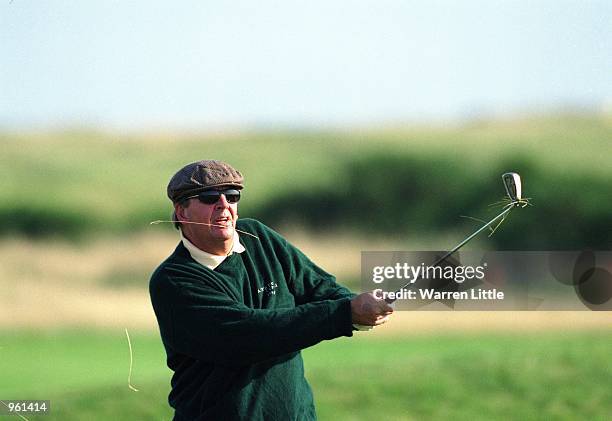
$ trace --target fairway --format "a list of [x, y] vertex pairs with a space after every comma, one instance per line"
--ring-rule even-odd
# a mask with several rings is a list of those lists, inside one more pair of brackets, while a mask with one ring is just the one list
[[[306, 374], [314, 390], [320, 420], [423, 419], [570, 419], [574, 418], [603, 419], [612, 411], [612, 370], [609, 361], [612, 337], [604, 330], [588, 332], [525, 333], [511, 332], [500, 334], [480, 332], [457, 334], [429, 334], [411, 335], [409, 331], [387, 335], [367, 333], [320, 344], [304, 351]], [[28, 420], [90, 420], [171, 419], [171, 412], [166, 403], [170, 375], [158, 337], [152, 333], [131, 333], [134, 356], [133, 384], [140, 392], [133, 392], [128, 387], [129, 350], [123, 331], [58, 331], [47, 333], [5, 333], [0, 335], [0, 395], [5, 399], [51, 399], [52, 416], [28, 416]]]

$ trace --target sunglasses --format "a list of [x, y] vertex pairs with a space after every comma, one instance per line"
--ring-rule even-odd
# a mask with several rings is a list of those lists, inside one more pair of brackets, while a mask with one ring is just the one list
[[185, 198], [185, 200], [193, 198], [197, 198], [200, 202], [209, 205], [217, 203], [219, 201], [222, 194], [224, 195], [228, 203], [237, 203], [240, 199], [241, 195], [239, 190], [233, 189], [228, 189], [224, 190], [209, 190], [201, 192], [199, 194]]

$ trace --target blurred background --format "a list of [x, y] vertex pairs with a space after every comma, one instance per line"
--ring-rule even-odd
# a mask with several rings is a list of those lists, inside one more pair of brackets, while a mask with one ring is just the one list
[[[52, 419], [171, 419], [166, 401], [170, 377], [148, 296], [148, 277], [176, 245], [178, 236], [170, 224], [150, 225], [151, 221], [169, 218], [172, 207], [164, 192], [169, 178], [183, 165], [201, 159], [221, 159], [241, 170], [247, 179], [239, 215], [259, 219], [278, 230], [343, 283], [358, 291], [361, 250], [437, 250], [450, 248], [482, 224], [471, 218], [488, 219], [501, 211], [493, 204], [503, 198], [502, 172], [519, 171], [532, 207], [514, 211], [492, 237], [481, 236], [467, 247], [476, 250], [611, 250], [612, 114], [612, 4], [604, 1], [328, 1], [190, 2], [98, 1], [86, 2], [14, 0], [0, 6], [0, 399], [52, 399]], [[605, 418], [612, 410], [612, 371], [610, 363], [612, 315], [608, 312], [402, 312], [385, 326], [353, 338], [324, 343], [303, 352], [320, 419], [368, 419], [383, 414], [386, 419], [500, 418]], [[128, 388], [129, 352], [125, 328], [132, 336], [136, 393]]]

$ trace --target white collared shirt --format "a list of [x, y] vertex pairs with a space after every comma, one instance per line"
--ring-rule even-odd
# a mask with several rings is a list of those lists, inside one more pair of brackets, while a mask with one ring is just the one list
[[238, 233], [234, 230], [233, 247], [229, 254], [225, 256], [214, 255], [200, 249], [192, 243], [185, 237], [184, 237], [181, 229], [179, 229], [180, 237], [183, 244], [189, 252], [193, 259], [200, 264], [212, 270], [213, 270], [218, 266], [230, 255], [235, 252], [237, 253], [241, 253], [245, 251], [244, 247], [240, 242]]

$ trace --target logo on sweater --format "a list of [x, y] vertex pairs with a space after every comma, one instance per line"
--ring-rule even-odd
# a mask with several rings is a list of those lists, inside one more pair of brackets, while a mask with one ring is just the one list
[[261, 294], [262, 292], [264, 296], [276, 295], [276, 291], [275, 291], [278, 286], [278, 284], [274, 282], [273, 282], [268, 283], [263, 285], [265, 286], [258, 288], [257, 292]]

